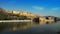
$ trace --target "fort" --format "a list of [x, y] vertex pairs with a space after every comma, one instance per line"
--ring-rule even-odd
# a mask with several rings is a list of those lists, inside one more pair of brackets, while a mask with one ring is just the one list
[[39, 22], [39, 21], [43, 22], [48, 21], [54, 21], [54, 17], [50, 16], [45, 16], [47, 17], [43, 16], [39, 16], [28, 12], [18, 11], [11, 11], [7, 13], [17, 14], [21, 15], [26, 16], [29, 18], [30, 18], [34, 21]]
[[[5, 15], [6, 17], [5, 20], [11, 20], [12, 19], [12, 20], [18, 20], [19, 21], [19, 20], [22, 20], [23, 23], [23, 20], [28, 19], [28, 20], [31, 20], [35, 22], [48, 22], [49, 21], [50, 22], [51, 21], [51, 22], [54, 22], [55, 21], [55, 17], [54, 16], [41, 16], [41, 15], [34, 14], [30, 12], [25, 12], [25, 11], [15, 11], [15, 10], [11, 10], [11, 11], [3, 11], [3, 9], [0, 9], [0, 13], [1, 15]], [[30, 19], [28, 19], [29, 17]], [[2, 21], [5, 22], [5, 21]], [[10, 18], [8, 19], [8, 18]], [[20, 17], [19, 17], [20, 16]], [[21, 17], [22, 16], [22, 17]], [[25, 17], [25, 18], [24, 17]], [[7, 18], [7, 19], [6, 19]], [[4, 20], [4, 19], [3, 19]], [[6, 22], [7, 22], [7, 21]]]

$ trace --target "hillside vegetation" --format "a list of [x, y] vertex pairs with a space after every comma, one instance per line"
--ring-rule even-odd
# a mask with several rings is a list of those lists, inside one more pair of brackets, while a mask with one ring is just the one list
[[17, 14], [15, 14], [7, 13], [4, 9], [0, 8], [0, 20], [21, 20], [28, 19], [32, 19], [30, 18], [29, 18], [26, 16], [21, 15]]

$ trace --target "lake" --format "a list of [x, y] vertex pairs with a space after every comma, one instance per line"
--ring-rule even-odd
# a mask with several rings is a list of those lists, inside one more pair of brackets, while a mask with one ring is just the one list
[[43, 22], [38, 23], [32, 22], [33, 23], [28, 22], [30, 23], [0, 23], [0, 34], [57, 34], [57, 33], [60, 29], [60, 22], [52, 22], [48, 24], [44, 23], [46, 22], [41, 23]]

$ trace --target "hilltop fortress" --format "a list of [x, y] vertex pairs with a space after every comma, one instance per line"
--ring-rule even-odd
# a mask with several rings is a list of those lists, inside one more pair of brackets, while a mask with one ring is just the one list
[[18, 11], [12, 10], [13, 11], [9, 11], [8, 13], [17, 14], [29, 17], [37, 17], [37, 15], [27, 12], [22, 11]]
[[31, 18], [35, 21], [39, 21], [38, 20], [42, 22], [50, 21], [54, 21], [54, 17], [50, 16], [45, 16], [47, 17], [43, 16], [39, 16], [28, 12], [18, 11], [16, 11], [12, 10], [14, 11], [10, 11], [7, 13], [17, 14], [21, 15], [26, 16], [29, 18]]
[[[8, 11], [2, 11], [2, 9], [0, 9], [0, 16], [1, 14], [7, 17], [5, 19], [7, 18], [12, 19], [17, 19], [18, 20], [23, 19], [27, 19], [23, 17], [32, 18], [30, 19], [36, 22], [43, 22], [50, 21], [54, 22], [56, 20], [54, 16], [42, 16], [31, 13], [23, 11], [14, 11], [16, 10]], [[19, 17], [16, 16], [17, 14], [18, 16]], [[22, 14], [23, 18], [21, 16]]]

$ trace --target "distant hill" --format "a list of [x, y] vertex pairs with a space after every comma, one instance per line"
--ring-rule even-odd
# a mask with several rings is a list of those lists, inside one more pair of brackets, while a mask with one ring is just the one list
[[31, 19], [26, 17], [28, 16], [18, 15], [20, 14], [14, 14], [6, 12], [4, 9], [0, 8], [0, 20], [17, 20], [26, 19]]

